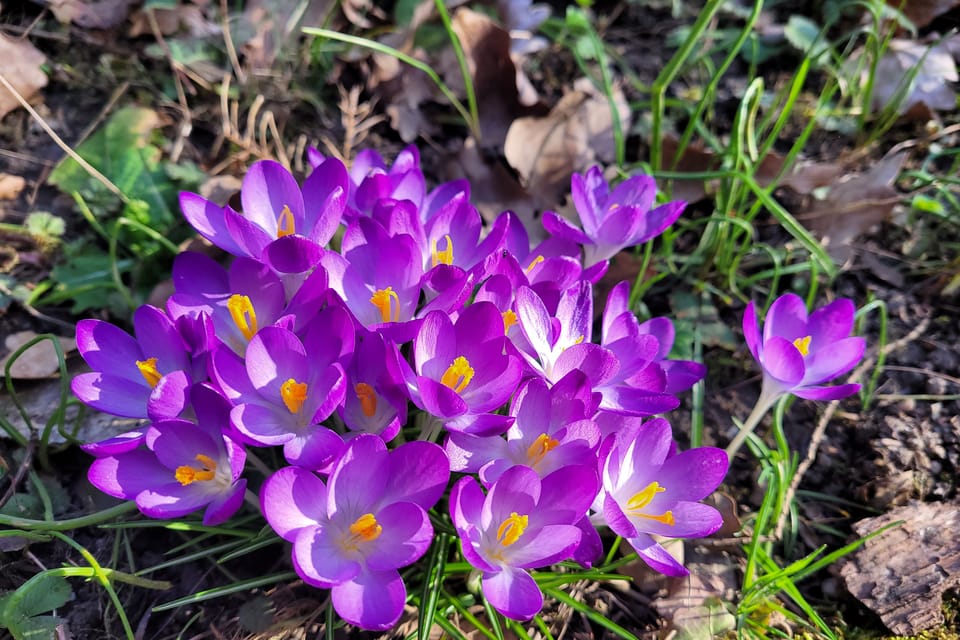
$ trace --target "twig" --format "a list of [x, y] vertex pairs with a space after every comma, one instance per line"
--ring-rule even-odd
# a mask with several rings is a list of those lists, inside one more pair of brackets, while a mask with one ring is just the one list
[[177, 162], [182, 152], [185, 140], [192, 130], [192, 119], [181, 77], [183, 66], [175, 58], [161, 31], [153, 8], [147, 8], [145, 12], [151, 30], [155, 38], [168, 60], [173, 76], [174, 83], [178, 98], [178, 102], [184, 119], [178, 129], [177, 136], [170, 153], [171, 162]]
[[226, 51], [231, 64], [238, 81], [241, 85], [246, 83], [246, 76], [240, 64], [232, 37], [229, 21], [229, 10], [227, 0], [220, 0], [220, 7], [223, 20], [222, 29]]
[[45, 121], [9, 81], [4, 73], [0, 72], [0, 82], [16, 99], [20, 104], [37, 122], [58, 146], [87, 172], [121, 200], [125, 204], [129, 204], [129, 198], [115, 185], [110, 180], [73, 150]]
[[[815, 461], [818, 449], [824, 437], [826, 428], [839, 407], [840, 401], [835, 399], [827, 407], [820, 419], [812, 435], [805, 458], [799, 465], [784, 496], [783, 507], [779, 515], [774, 532], [773, 538], [779, 540], [782, 536], [789, 514], [789, 506], [793, 500], [802, 478]], [[865, 372], [875, 365], [880, 354], [886, 355], [915, 340], [924, 333], [930, 323], [929, 318], [924, 318], [910, 333], [898, 340], [888, 344], [863, 362], [849, 377], [848, 383], [854, 382], [861, 378]]]

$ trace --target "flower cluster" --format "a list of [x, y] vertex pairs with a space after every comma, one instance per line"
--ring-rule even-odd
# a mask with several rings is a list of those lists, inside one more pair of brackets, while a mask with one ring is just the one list
[[[173, 265], [175, 292], [162, 309], [144, 306], [134, 316], [135, 337], [102, 321], [83, 320], [76, 331], [79, 350], [93, 371], [74, 378], [73, 390], [82, 401], [104, 411], [149, 421], [141, 429], [86, 447], [95, 457], [90, 481], [110, 495], [133, 500], [147, 516], [170, 519], [203, 508], [205, 525], [223, 522], [240, 507], [246, 488], [244, 461], [263, 447], [281, 447], [286, 464], [262, 482], [258, 503], [269, 525], [292, 545], [293, 566], [306, 583], [331, 590], [333, 606], [344, 620], [368, 629], [387, 629], [399, 620], [407, 594], [399, 570], [423, 557], [434, 535], [429, 511], [447, 493], [450, 523], [460, 536], [463, 557], [482, 574], [482, 591], [493, 607], [510, 617], [529, 620], [542, 606], [542, 594], [528, 571], [571, 558], [587, 566], [603, 554], [598, 525], [623, 536], [652, 568], [673, 576], [686, 571], [656, 540], [709, 535], [721, 525], [719, 512], [699, 502], [718, 486], [728, 469], [724, 451], [706, 447], [678, 453], [668, 422], [654, 416], [678, 407], [677, 396], [705, 376], [702, 364], [669, 358], [675, 333], [666, 317], [639, 322], [628, 306], [629, 282], [610, 292], [595, 334], [593, 286], [617, 250], [656, 237], [682, 213], [677, 201], [654, 208], [655, 186], [648, 176], [630, 178], [611, 191], [597, 168], [573, 179], [574, 198], [582, 228], [552, 213], [543, 218], [548, 237], [535, 245], [516, 216], [506, 211], [485, 227], [464, 180], [426, 189], [416, 148], [407, 148], [391, 166], [370, 150], [360, 154], [349, 171], [339, 160], [311, 154], [312, 171], [302, 185], [281, 165], [267, 160], [253, 164], [241, 185], [241, 212], [189, 193], [181, 196], [183, 214], [200, 235], [235, 257], [226, 269], [202, 254], [183, 253]], [[793, 371], [786, 384], [815, 383], [816, 374], [799, 380]], [[451, 472], [464, 474], [446, 493]]]

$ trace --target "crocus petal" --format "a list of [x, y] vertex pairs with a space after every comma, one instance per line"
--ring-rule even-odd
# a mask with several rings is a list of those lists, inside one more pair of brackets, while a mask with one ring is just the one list
[[810, 346], [812, 350], [818, 350], [820, 345], [828, 345], [847, 337], [852, 330], [854, 325], [855, 307], [852, 301], [848, 299], [838, 299], [816, 310], [810, 314], [807, 324], [806, 330], [811, 339]]
[[211, 500], [211, 495], [201, 487], [184, 486], [177, 482], [153, 487], [138, 494], [136, 498], [136, 504], [141, 512], [151, 518], [164, 519], [178, 518], [191, 513], [207, 505]]
[[518, 620], [528, 620], [534, 617], [541, 609], [543, 605], [543, 596], [537, 583], [525, 570], [508, 567], [503, 567], [500, 571], [493, 573], [484, 573], [482, 581], [482, 590], [485, 597], [494, 608], [507, 617]]
[[163, 376], [149, 394], [147, 405], [147, 414], [150, 419], [155, 421], [167, 418], [173, 418], [180, 415], [189, 402], [189, 393], [192, 383], [190, 377], [186, 371], [179, 370]]
[[277, 237], [278, 219], [285, 207], [289, 208], [294, 220], [297, 233], [302, 233], [304, 203], [300, 188], [296, 181], [287, 169], [277, 162], [270, 160], [261, 160], [250, 166], [243, 180], [241, 191], [241, 199], [244, 217], [254, 222], [272, 236]]
[[669, 576], [684, 576], [689, 574], [688, 570], [660, 545], [647, 535], [642, 534], [635, 538], [631, 538], [627, 540], [646, 564], [659, 573]]
[[218, 247], [233, 255], [245, 255], [243, 249], [233, 240], [226, 226], [224, 208], [194, 193], [182, 192], [179, 197], [180, 208], [187, 222], [202, 236]]
[[387, 506], [376, 513], [377, 524], [382, 528], [381, 534], [363, 550], [368, 568], [375, 571], [400, 568], [416, 561], [428, 550], [433, 537], [433, 528], [425, 511], [413, 503], [399, 502]]
[[862, 337], [851, 337], [838, 340], [818, 350], [811, 352], [805, 363], [805, 374], [803, 380], [803, 385], [816, 385], [832, 379], [849, 371], [861, 361], [867, 344]]
[[394, 570], [388, 571], [364, 571], [351, 580], [336, 586], [330, 591], [334, 609], [347, 622], [364, 629], [381, 631], [389, 629], [394, 626], [401, 616], [406, 598], [405, 586], [398, 572]]
[[797, 347], [791, 341], [779, 336], [774, 336], [765, 341], [761, 364], [765, 372], [778, 381], [789, 387], [799, 384], [803, 380], [805, 373], [805, 364], [804, 359]]
[[263, 328], [251, 339], [246, 352], [246, 367], [250, 380], [254, 386], [263, 396], [279, 403], [281, 399], [281, 387], [287, 379], [292, 378], [299, 382], [303, 382], [307, 379], [309, 370], [308, 358], [301, 342], [292, 332], [273, 326]]
[[591, 522], [589, 517], [585, 516], [575, 524], [581, 530], [581, 541], [573, 555], [573, 559], [583, 566], [588, 568], [592, 567], [593, 563], [601, 558], [604, 550], [602, 541], [595, 527]]
[[389, 454], [389, 463], [394, 472], [389, 474], [382, 501], [387, 502], [412, 502], [426, 510], [431, 508], [443, 494], [450, 476], [450, 465], [442, 449], [437, 444], [421, 441], [413, 441], [399, 446]]
[[96, 457], [113, 456], [135, 450], [143, 443], [146, 432], [146, 428], [141, 428], [119, 434], [111, 438], [92, 443], [83, 444], [81, 447], [85, 452]]
[[381, 501], [389, 473], [388, 451], [381, 438], [371, 434], [361, 434], [350, 440], [345, 451], [336, 464], [329, 479], [327, 501], [327, 510], [331, 517], [340, 510], [344, 508], [366, 512]]
[[242, 479], [234, 484], [231, 489], [222, 493], [208, 505], [203, 517], [203, 524], [206, 526], [215, 526], [226, 522], [242, 506], [246, 489], [246, 480]]
[[710, 447], [697, 447], [680, 453], [667, 459], [656, 475], [658, 483], [667, 490], [663, 494], [670, 501], [695, 501], [703, 499], [717, 488], [727, 473], [729, 462], [725, 452], [721, 449]]
[[112, 324], [98, 320], [85, 319], [77, 323], [76, 340], [78, 350], [89, 366], [95, 371], [109, 371], [112, 375], [124, 377], [132, 381], [141, 382], [143, 378], [136, 366], [136, 361], [145, 358], [139, 345], [133, 337]]
[[361, 573], [361, 566], [357, 561], [346, 556], [335, 528], [307, 527], [297, 531], [293, 544], [292, 558], [295, 570], [309, 584], [323, 588], [328, 588], [352, 579]]
[[777, 336], [791, 342], [806, 335], [807, 319], [807, 312], [805, 302], [795, 294], [789, 293], [779, 297], [771, 305], [764, 323], [763, 335], [764, 339], [764, 349], [766, 349], [767, 343], [772, 337]]
[[824, 387], [819, 386], [807, 387], [792, 390], [793, 394], [803, 398], [811, 400], [826, 401], [841, 399], [860, 392], [861, 384], [843, 384], [834, 386]]
[[323, 425], [315, 425], [303, 433], [298, 433], [292, 438], [284, 443], [284, 455], [288, 462], [307, 469], [319, 471], [327, 469], [340, 455], [344, 448], [343, 439], [336, 433]]
[[745, 310], [742, 325], [745, 341], [754, 359], [759, 361], [760, 357], [759, 355], [760, 335], [758, 327], [758, 322], [755, 303], [752, 300], [747, 306]]
[[139, 383], [126, 378], [104, 373], [85, 373], [75, 376], [71, 383], [72, 392], [82, 401], [95, 409], [118, 416], [133, 418], [147, 418], [147, 400], [151, 389], [144, 383]]
[[136, 450], [114, 456], [101, 457], [95, 460], [88, 471], [88, 478], [93, 485], [105, 493], [116, 498], [131, 500], [158, 482], [163, 483], [169, 481], [173, 476], [169, 469], [160, 464], [152, 453], [146, 450]]
[[230, 422], [234, 429], [248, 439], [251, 443], [268, 446], [284, 444], [295, 436], [295, 422], [284, 415], [285, 409], [265, 406], [260, 404], [250, 403], [244, 403], [233, 408], [230, 417]]
[[418, 375], [417, 380], [419, 393], [422, 404], [422, 408], [431, 414], [441, 419], [454, 418], [467, 412], [469, 408], [461, 396], [452, 389], [431, 378]]
[[[669, 510], [674, 518], [674, 524], [670, 525], [653, 519], [634, 515], [632, 519], [638, 530], [651, 534], [677, 538], [696, 537], [703, 537], [711, 534], [720, 528], [723, 523], [723, 519], [720, 513], [714, 508], [708, 505], [695, 502], [682, 502], [675, 505]], [[658, 509], [652, 503], [650, 506], [652, 513], [657, 514]]]
[[276, 472], [265, 481], [260, 493], [260, 501], [265, 518], [276, 533], [281, 537], [291, 542], [295, 540], [300, 530], [326, 523], [326, 487], [320, 479], [309, 471], [296, 467], [285, 467]]
[[580, 244], [587, 245], [593, 244], [593, 240], [585, 233], [565, 218], [552, 211], [543, 211], [542, 223], [545, 230], [553, 236], [557, 237]]
[[569, 558], [581, 540], [581, 530], [574, 525], [556, 524], [545, 526], [535, 531], [523, 534], [517, 542], [506, 549], [504, 553], [511, 566], [519, 568], [531, 568], [547, 566]]

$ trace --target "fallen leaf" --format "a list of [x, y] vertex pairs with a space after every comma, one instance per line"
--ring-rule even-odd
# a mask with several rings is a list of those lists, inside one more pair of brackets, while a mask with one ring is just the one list
[[956, 533], [960, 527], [960, 508], [956, 504], [914, 502], [877, 517], [861, 520], [852, 527], [862, 537], [898, 521], [903, 523], [869, 540], [849, 557], [841, 569], [841, 574], [850, 593], [879, 616], [888, 629], [897, 635], [911, 636], [943, 624], [943, 593], [960, 585], [960, 553]]
[[887, 0], [887, 5], [898, 10], [918, 29], [922, 29], [931, 23], [934, 19], [960, 5], [960, 0], [910, 0], [906, 2], [902, 0]]
[[[569, 191], [570, 177], [573, 172], [581, 172], [598, 163], [609, 163], [615, 159], [615, 146], [611, 108], [608, 99], [596, 91], [588, 79], [580, 79], [574, 83], [574, 91], [567, 93], [546, 117], [525, 117], [515, 120], [508, 130], [504, 146], [504, 154], [509, 164], [518, 172], [522, 184], [533, 198], [537, 209], [556, 209], [563, 195]], [[630, 111], [622, 92], [617, 87], [613, 95], [623, 131], [629, 130]]]
[[[872, 107], [877, 111], [898, 100], [898, 113], [903, 114], [921, 103], [932, 110], [953, 111], [957, 106], [957, 96], [955, 91], [948, 83], [960, 80], [954, 59], [946, 45], [942, 43], [931, 45], [913, 40], [895, 38], [890, 41], [886, 52], [877, 63], [871, 97]], [[902, 84], [915, 71], [915, 76], [905, 91]], [[864, 69], [861, 76], [865, 82], [870, 69]], [[862, 54], [862, 50], [851, 57], [855, 60]]]
[[[324, 0], [304, 3], [299, 0], [252, 0], [246, 3], [238, 32], [234, 36], [235, 43], [243, 54], [246, 65], [254, 71], [270, 69], [273, 63], [284, 48], [300, 38], [302, 26], [320, 26], [331, 7], [331, 0]], [[249, 37], [240, 37], [245, 33]]]
[[[59, 373], [59, 363], [56, 351], [50, 340], [44, 339], [31, 346], [12, 362], [10, 369], [10, 378], [15, 379], [42, 379], [51, 377]], [[22, 331], [9, 335], [5, 340], [4, 345], [8, 353], [0, 359], [0, 377], [4, 377], [8, 361], [13, 353], [38, 336], [34, 331]], [[75, 343], [72, 338], [58, 337], [60, 345], [65, 354], [75, 350]]]
[[[504, 144], [508, 130], [517, 118], [532, 115], [543, 115], [545, 108], [523, 106], [520, 101], [517, 80], [517, 69], [511, 57], [511, 37], [508, 31], [498, 25], [490, 17], [462, 6], [453, 15], [452, 26], [463, 48], [477, 101], [478, 117], [484, 146], [498, 147]], [[464, 95], [463, 80], [459, 65], [453, 52], [451, 48], [442, 55], [440, 66], [449, 85], [460, 95]]]
[[81, 27], [93, 29], [108, 29], [118, 26], [126, 20], [131, 6], [136, 3], [136, 0], [96, 0], [92, 2], [86, 2], [82, 0], [50, 0], [47, 5], [59, 22], [66, 24], [73, 24]]
[[482, 155], [474, 138], [468, 138], [458, 152], [446, 165], [447, 171], [446, 179], [468, 178], [471, 185], [471, 200], [486, 221], [491, 223], [501, 211], [509, 210], [515, 213], [523, 222], [531, 237], [531, 241], [535, 244], [545, 236], [542, 226], [534, 221], [537, 208], [533, 198], [502, 163], [496, 159]]
[[805, 209], [794, 214], [821, 241], [830, 256], [839, 263], [845, 263], [852, 255], [851, 241], [886, 219], [902, 197], [893, 186], [907, 157], [905, 150], [886, 157], [865, 172], [851, 174], [831, 187], [823, 199], [812, 198]]
[[0, 200], [11, 200], [16, 198], [26, 185], [26, 180], [22, 177], [4, 173], [0, 173]]
[[[47, 84], [47, 77], [40, 67], [46, 62], [45, 56], [26, 39], [15, 39], [0, 33], [0, 59], [4, 60], [2, 72], [7, 81], [11, 84], [22, 97], [28, 100]], [[0, 118], [21, 105], [13, 94], [4, 87], [0, 87]]]

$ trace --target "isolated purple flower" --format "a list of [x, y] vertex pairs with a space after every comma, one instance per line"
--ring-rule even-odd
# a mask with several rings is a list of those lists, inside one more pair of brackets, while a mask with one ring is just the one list
[[211, 389], [200, 386], [192, 394], [197, 423], [176, 419], [160, 420], [149, 426], [142, 441], [147, 446], [128, 450], [116, 449], [109, 455], [102, 455], [94, 461], [88, 473], [89, 481], [100, 490], [117, 498], [135, 501], [139, 510], [149, 517], [161, 519], [177, 518], [205, 507], [203, 524], [209, 526], [223, 523], [241, 506], [247, 482], [240, 477], [244, 466], [246, 455], [242, 447], [221, 431], [228, 426], [229, 404]]
[[718, 448], [702, 447], [675, 454], [670, 424], [666, 420], [658, 418], [645, 423], [629, 425], [603, 442], [600, 453], [602, 476], [601, 514], [594, 517], [594, 521], [603, 521], [617, 534], [625, 538], [650, 567], [666, 575], [686, 575], [688, 571], [654, 539], [653, 535], [671, 538], [690, 538], [708, 536], [722, 525], [722, 517], [715, 508], [697, 502], [714, 491], [726, 475], [728, 462], [725, 452]]
[[290, 172], [279, 163], [269, 160], [262, 160], [252, 164], [243, 180], [241, 191], [242, 214], [228, 207], [221, 207], [196, 194], [184, 192], [180, 194], [181, 209], [186, 219], [199, 234], [217, 246], [234, 255], [260, 259], [266, 247], [277, 239], [296, 234], [320, 246], [327, 244], [339, 226], [346, 203], [349, 180], [345, 166], [338, 160], [331, 158], [323, 161], [314, 169], [301, 188]]
[[862, 358], [865, 348], [865, 340], [860, 337], [850, 337], [854, 322], [855, 307], [849, 299], [838, 299], [808, 314], [803, 299], [789, 292], [775, 300], [768, 311], [761, 335], [759, 330], [755, 306], [753, 302], [748, 305], [743, 320], [743, 329], [748, 348], [763, 370], [762, 402], [766, 404], [785, 394], [793, 394], [803, 398], [815, 400], [833, 400], [849, 396], [860, 390], [860, 384], [823, 385], [828, 381], [851, 370]]
[[514, 466], [503, 473], [485, 496], [473, 477], [464, 477], [453, 486], [449, 500], [451, 517], [461, 540], [464, 559], [482, 572], [482, 590], [485, 597], [496, 610], [513, 619], [528, 620], [539, 612], [544, 601], [538, 584], [526, 569], [548, 566], [570, 557], [581, 542], [581, 530], [575, 525], [583, 516], [596, 495], [598, 484], [596, 472], [592, 466], [575, 465], [563, 468], [541, 479], [533, 469], [523, 466]]
[[543, 225], [550, 234], [574, 241], [584, 246], [584, 267], [587, 268], [609, 259], [622, 249], [644, 243], [660, 234], [680, 216], [687, 203], [680, 201], [670, 202], [655, 208], [656, 184], [651, 176], [637, 175], [624, 180], [611, 191], [599, 167], [595, 166], [582, 175], [574, 173], [571, 180], [571, 195], [582, 226], [582, 230], [554, 212], [544, 212]]
[[124, 417], [157, 419], [177, 417], [188, 404], [188, 394], [193, 382], [193, 369], [189, 351], [172, 320], [156, 307], [144, 305], [135, 311], [133, 318], [135, 338], [108, 322], [96, 320], [81, 320], [77, 325], [76, 338], [78, 350], [93, 372], [79, 374], [70, 382], [73, 393], [86, 404], [101, 411]]
[[406, 589], [397, 569], [413, 563], [423, 555], [431, 543], [434, 531], [426, 512], [441, 496], [449, 478], [449, 466], [441, 448], [434, 444], [420, 441], [406, 443], [389, 452], [379, 436], [361, 434], [352, 440], [333, 467], [327, 485], [310, 471], [294, 467], [281, 469], [266, 480], [261, 491], [262, 510], [269, 524], [282, 538], [293, 543], [293, 567], [306, 583], [330, 590], [334, 608], [345, 621], [365, 629], [384, 630], [393, 626], [401, 615], [406, 597]]

